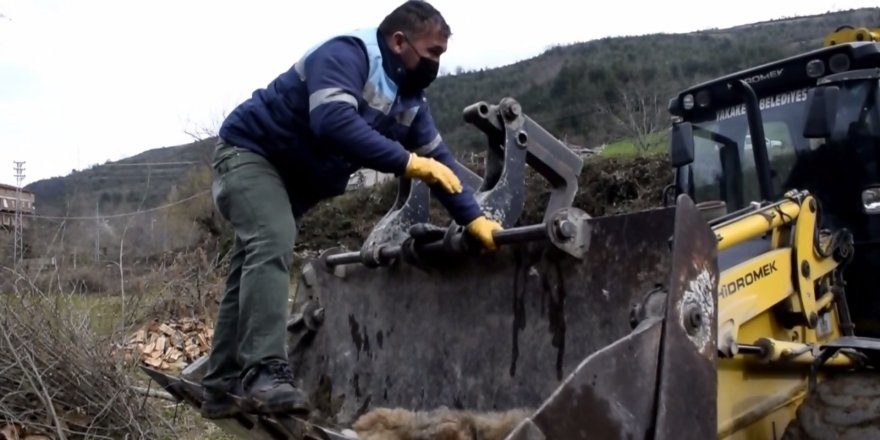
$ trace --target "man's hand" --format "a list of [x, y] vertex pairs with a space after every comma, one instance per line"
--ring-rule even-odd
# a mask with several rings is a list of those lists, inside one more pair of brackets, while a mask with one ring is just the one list
[[486, 248], [493, 251], [497, 249], [494, 240], [493, 233], [496, 231], [500, 231], [503, 229], [500, 224], [484, 216], [480, 216], [466, 226], [467, 231], [481, 241]]
[[422, 180], [429, 184], [440, 183], [447, 192], [454, 193], [460, 193], [463, 189], [460, 181], [453, 171], [443, 164], [431, 158], [421, 157], [412, 152], [405, 172], [405, 176]]

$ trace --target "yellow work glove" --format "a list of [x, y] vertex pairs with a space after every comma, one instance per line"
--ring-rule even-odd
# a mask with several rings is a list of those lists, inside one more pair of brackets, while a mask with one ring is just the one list
[[467, 231], [481, 241], [486, 248], [493, 251], [497, 248], [494, 240], [493, 233], [496, 231], [500, 231], [503, 229], [500, 224], [481, 215], [466, 226]]
[[412, 152], [405, 172], [405, 177], [414, 178], [424, 181], [429, 184], [440, 183], [447, 192], [454, 193], [459, 193], [463, 190], [459, 179], [452, 170], [443, 164], [431, 158], [421, 157]]

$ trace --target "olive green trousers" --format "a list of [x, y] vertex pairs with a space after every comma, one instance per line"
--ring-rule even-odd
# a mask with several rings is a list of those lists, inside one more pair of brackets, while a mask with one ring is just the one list
[[289, 273], [297, 230], [286, 188], [275, 167], [262, 156], [243, 148], [227, 144], [221, 140], [216, 147], [213, 160], [214, 178], [212, 189], [214, 204], [221, 215], [230, 222], [234, 231], [234, 241], [228, 274], [215, 325], [211, 351], [202, 385], [211, 390], [230, 390], [249, 369], [271, 359], [288, 359], [286, 350], [289, 288]]

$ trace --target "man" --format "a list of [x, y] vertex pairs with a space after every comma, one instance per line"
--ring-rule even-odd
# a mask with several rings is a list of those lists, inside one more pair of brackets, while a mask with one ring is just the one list
[[494, 249], [493, 233], [502, 227], [482, 214], [471, 190], [461, 185], [456, 162], [437, 131], [423, 91], [435, 78], [451, 32], [442, 15], [425, 1], [407, 1], [389, 14], [378, 27], [332, 38], [308, 51], [290, 69], [236, 108], [222, 124], [213, 165], [215, 172], [213, 191], [216, 208], [234, 227], [235, 237], [226, 287], [217, 318], [208, 368], [202, 382], [205, 389], [204, 417], [223, 419], [237, 410], [227, 392], [239, 394], [251, 412], [308, 412], [310, 404], [303, 392], [294, 387], [286, 352], [286, 330], [289, 272], [298, 219], [317, 202], [343, 193], [352, 173], [362, 167], [426, 181], [457, 223], [462, 225], [488, 249]]

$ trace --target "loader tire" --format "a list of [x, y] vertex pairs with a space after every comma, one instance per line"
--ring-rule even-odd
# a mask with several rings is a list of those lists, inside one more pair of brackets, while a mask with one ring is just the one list
[[808, 396], [796, 411], [796, 416], [788, 425], [781, 440], [831, 440], [880, 439], [880, 373], [874, 372], [842, 373], [818, 383], [815, 391]]

